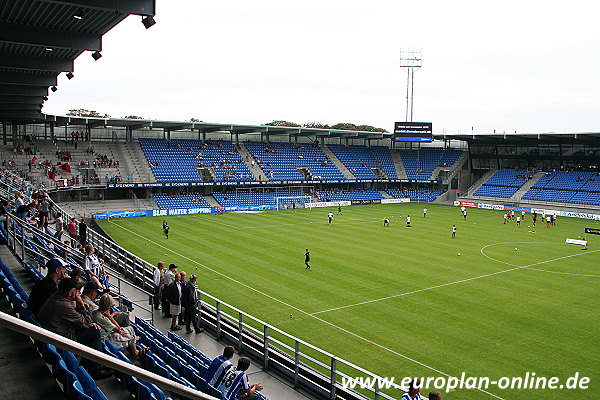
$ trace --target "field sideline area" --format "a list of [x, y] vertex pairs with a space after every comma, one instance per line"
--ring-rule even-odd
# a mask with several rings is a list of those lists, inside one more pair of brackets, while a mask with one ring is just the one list
[[[286, 210], [278, 212], [209, 214], [165, 217], [171, 228], [168, 240], [162, 233], [162, 216], [97, 221], [123, 247], [154, 264], [160, 260], [178, 265], [180, 270], [199, 275], [198, 287], [240, 309], [310, 343], [380, 375], [400, 378], [411, 376], [467, 375], [495, 379], [535, 372], [537, 376], [557, 377], [564, 381], [577, 372], [592, 379], [587, 390], [502, 390], [491, 386], [486, 392], [462, 389], [448, 394], [443, 399], [561, 399], [566, 396], [582, 399], [600, 398], [597, 349], [600, 326], [597, 309], [600, 290], [600, 236], [588, 235], [589, 248], [564, 244], [566, 238], [584, 237], [584, 227], [600, 227], [600, 222], [558, 217], [556, 226], [547, 228], [539, 216], [537, 229], [532, 227], [529, 213], [519, 228], [513, 221], [503, 226], [502, 211], [468, 209], [468, 218], [464, 221], [458, 207], [427, 204], [427, 218], [423, 218], [423, 203], [343, 207], [343, 215], [337, 215], [337, 208]], [[304, 249], [310, 248], [312, 269], [304, 269]], [[408, 213], [412, 218], [412, 228], [404, 227]], [[334, 212], [333, 224], [328, 225], [327, 212]], [[452, 224], [457, 226], [456, 239], [451, 238]], [[390, 228], [382, 226], [385, 217], [391, 220]]]

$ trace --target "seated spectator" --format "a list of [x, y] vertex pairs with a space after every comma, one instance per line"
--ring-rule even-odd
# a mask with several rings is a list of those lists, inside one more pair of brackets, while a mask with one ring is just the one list
[[81, 268], [75, 267], [71, 273], [70, 276], [78, 281], [76, 289], [80, 290], [83, 288], [86, 283], [86, 281], [84, 277], [84, 272]]
[[[67, 278], [60, 281], [58, 285], [58, 291], [50, 297], [39, 311], [37, 316], [40, 323], [44, 328], [94, 349], [102, 352], [102, 338], [100, 332], [100, 326], [92, 322], [89, 312], [83, 303], [76, 288], [77, 281], [71, 278]], [[112, 371], [83, 357], [81, 363], [95, 380], [103, 379], [112, 375]]]
[[29, 296], [28, 305], [28, 309], [32, 311], [36, 316], [44, 304], [58, 289], [58, 282], [65, 278], [69, 278], [66, 268], [67, 265], [60, 259], [55, 258], [49, 260], [46, 264], [47, 272], [46, 276], [35, 284]]
[[409, 390], [401, 396], [400, 400], [426, 400], [420, 393], [420, 389], [421, 381], [418, 379], [412, 379], [409, 385]]
[[[82, 299], [84, 303], [88, 306], [91, 312], [98, 310], [97, 299], [98, 295], [103, 293], [103, 290], [95, 282], [89, 281], [91, 282], [86, 283], [83, 290]], [[130, 326], [130, 320], [129, 313], [125, 312], [111, 312], [111, 317], [116, 321], [118, 325], [122, 327], [126, 327]]]
[[224, 377], [221, 384], [218, 389], [224, 394], [226, 399], [231, 400], [236, 398], [240, 400], [248, 400], [257, 398], [255, 391], [264, 389], [258, 382], [252, 385], [249, 384], [247, 375], [245, 372], [250, 366], [250, 359], [246, 357], [243, 357], [238, 360], [237, 369], [230, 368]]
[[98, 295], [101, 291], [95, 282], [90, 281], [85, 284], [83, 288], [83, 292], [81, 297], [83, 302], [88, 306], [89, 311], [92, 312], [97, 310], [98, 306], [96, 303], [96, 299]]
[[204, 376], [205, 381], [215, 387], [217, 387], [221, 384], [223, 379], [225, 375], [233, 365], [230, 360], [231, 360], [234, 354], [234, 346], [228, 346], [224, 348], [223, 354], [213, 359], [211, 363]]
[[117, 348], [127, 348], [133, 358], [137, 359], [146, 353], [147, 348], [139, 351], [136, 346], [136, 335], [132, 326], [121, 326], [113, 317], [114, 314], [109, 310], [115, 305], [113, 298], [108, 294], [103, 294], [100, 299], [98, 309], [92, 313], [93, 319], [102, 329], [102, 334], [103, 340], [109, 339]]
[[442, 400], [442, 396], [440, 392], [436, 391], [431, 391], [428, 396], [428, 399], [431, 400]]

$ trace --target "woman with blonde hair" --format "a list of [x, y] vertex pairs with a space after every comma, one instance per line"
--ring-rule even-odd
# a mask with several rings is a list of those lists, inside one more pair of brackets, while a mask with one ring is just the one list
[[113, 305], [115, 304], [113, 299], [109, 294], [105, 294], [100, 297], [98, 309], [92, 313], [93, 319], [102, 329], [103, 340], [109, 339], [117, 348], [121, 348], [126, 347], [134, 359], [137, 359], [148, 351], [146, 347], [142, 350], [138, 350], [136, 346], [136, 336], [133, 327], [129, 326], [121, 327], [114, 319], [110, 310]]

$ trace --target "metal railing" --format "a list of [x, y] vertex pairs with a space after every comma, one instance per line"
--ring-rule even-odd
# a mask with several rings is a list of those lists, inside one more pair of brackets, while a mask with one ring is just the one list
[[66, 350], [92, 361], [103, 365], [114, 370], [154, 384], [163, 389], [194, 400], [216, 400], [216, 398], [168, 379], [137, 366], [133, 365], [64, 337], [5, 313], [0, 312], [0, 326], [4, 327], [30, 337]]
[[[61, 251], [64, 255], [63, 259], [67, 262], [69, 257], [73, 259], [81, 265], [84, 265], [84, 255], [77, 250], [63, 243], [53, 236], [48, 234], [42, 230], [30, 225], [9, 213], [7, 235], [8, 233], [9, 243], [13, 245], [9, 247], [17, 259], [22, 262], [26, 261], [28, 253], [38, 260], [38, 264], [46, 264], [44, 262], [55, 256], [51, 252], [35, 241], [34, 235], [36, 235], [44, 241], [49, 247], [53, 247]], [[148, 315], [145, 319], [154, 322], [154, 318], [153, 311], [151, 306], [147, 307], [143, 305], [138, 301], [128, 299], [122, 292], [122, 285], [126, 285], [141, 291], [147, 295], [152, 296], [150, 292], [143, 290], [126, 280], [121, 278], [116, 270], [107, 265], [103, 266], [113, 281], [112, 286], [117, 289], [116, 295], [119, 308], [123, 308], [126, 303], [130, 303], [142, 310]], [[27, 245], [28, 240], [32, 242], [35, 246]]]
[[[306, 390], [323, 399], [365, 400], [394, 399], [398, 396], [398, 390], [405, 390], [396, 384], [389, 390], [379, 387], [379, 382], [385, 382], [384, 378], [285, 332], [209, 294], [199, 290], [199, 298], [200, 322], [204, 328], [214, 333], [218, 340], [234, 344], [240, 351], [261, 364], [265, 371], [271, 371], [283, 377], [296, 387]], [[125, 278], [133, 282], [136, 288], [142, 290], [149, 295], [153, 288], [153, 265], [125, 249], [112, 240], [91, 229], [88, 229], [88, 240], [104, 259], [106, 264], [123, 274]], [[365, 389], [360, 392], [342, 386], [342, 379], [353, 378], [358, 376], [375, 379], [375, 387]], [[62, 212], [65, 217], [70, 218], [68, 214], [54, 203], [56, 208]]]

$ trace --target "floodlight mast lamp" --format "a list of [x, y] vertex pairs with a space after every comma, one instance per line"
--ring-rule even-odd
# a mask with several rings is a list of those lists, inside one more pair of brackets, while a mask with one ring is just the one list
[[412, 48], [400, 48], [400, 68], [405, 68], [407, 71], [406, 98], [406, 122], [413, 122], [413, 108], [414, 86], [414, 74], [418, 69], [422, 67], [422, 49], [417, 50]]

